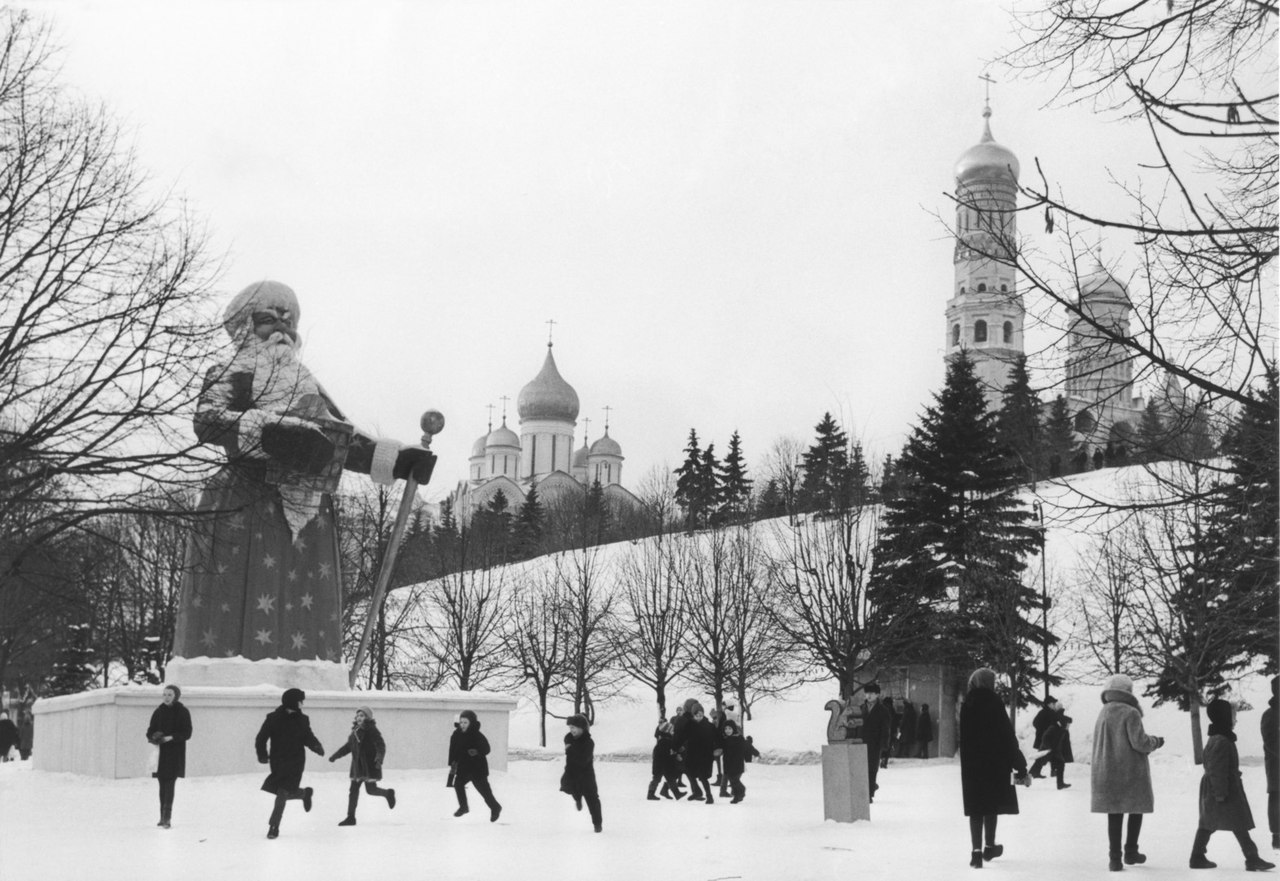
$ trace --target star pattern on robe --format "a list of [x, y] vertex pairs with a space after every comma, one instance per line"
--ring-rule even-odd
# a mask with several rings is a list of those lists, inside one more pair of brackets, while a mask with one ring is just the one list
[[294, 607], [292, 602], [288, 602], [284, 607], [285, 611], [292, 611]]
[[287, 577], [290, 582], [296, 582], [298, 578], [298, 573], [296, 569], [291, 569], [288, 573]]
[[226, 602], [221, 604], [221, 611], [224, 613], [230, 613], [230, 604]]
[[305, 551], [308, 545], [305, 539], [300, 536], [294, 541], [294, 547], [300, 552]]
[[323, 579], [327, 579], [331, 578], [333, 569], [332, 564], [325, 562], [321, 562], [318, 567], [319, 573], [319, 577]]
[[254, 536], [256, 540], [262, 540], [263, 538], [263, 534], [261, 531], [257, 531]]
[[198, 608], [202, 608], [203, 604], [203, 599], [200, 595], [195, 595], [192, 600], [193, 607]]
[[209, 627], [204, 633], [200, 641], [205, 646], [208, 648], [212, 648], [217, 642], [214, 629]]
[[238, 530], [245, 528], [244, 515], [242, 514], [237, 514], [226, 519], [230, 528]]
[[305, 637], [301, 632], [296, 632], [291, 636], [292, 648], [295, 650], [300, 650], [304, 648], [306, 642]]
[[269, 614], [274, 611], [274, 605], [277, 598], [263, 593], [258, 599], [258, 609], [264, 613]]
[[227, 657], [231, 657], [235, 656], [234, 650], [230, 648], [225, 650], [224, 655]]
[[276, 560], [272, 555], [266, 554], [263, 558], [263, 566], [267, 569], [274, 569], [276, 565]]
[[217, 574], [221, 576], [226, 574], [228, 570], [228, 566], [224, 563], [217, 563]]
[[271, 631], [263, 629], [259, 629], [255, 638], [256, 641], [263, 645], [272, 643], [271, 635]]
[[300, 600], [301, 605], [307, 610], [310, 611], [314, 602], [314, 597], [308, 593], [302, 596]]

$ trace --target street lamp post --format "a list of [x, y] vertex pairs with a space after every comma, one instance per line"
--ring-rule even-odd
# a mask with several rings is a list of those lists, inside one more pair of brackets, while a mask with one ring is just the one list
[[1043, 507], [1038, 499], [1033, 504], [1033, 509], [1039, 522], [1039, 529], [1041, 548], [1042, 590], [1042, 627], [1045, 638], [1043, 644], [1044, 684], [1044, 696], [1046, 703], [1050, 694], [1049, 677], [1049, 651], [1047, 619], [1047, 612], [1049, 605], [1049, 600], [1047, 592], [1047, 570], [1046, 555], [1047, 535], [1044, 522]]

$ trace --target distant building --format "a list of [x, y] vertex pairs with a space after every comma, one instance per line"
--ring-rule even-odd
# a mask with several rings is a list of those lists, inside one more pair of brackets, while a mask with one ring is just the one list
[[[962, 153], [955, 167], [957, 205], [956, 210], [953, 292], [946, 306], [945, 360], [951, 361], [963, 350], [972, 359], [986, 395], [989, 411], [998, 411], [1013, 361], [1023, 353], [1025, 311], [1014, 268], [1003, 261], [1017, 249], [1017, 183], [1021, 167], [1014, 152], [994, 141], [990, 126], [991, 108], [983, 108], [984, 128], [979, 142]], [[1072, 321], [1068, 334], [1064, 394], [1077, 440], [1087, 458], [1108, 450], [1123, 456], [1131, 447], [1148, 403], [1133, 388], [1133, 355], [1109, 339], [1107, 328], [1128, 334], [1133, 307], [1127, 288], [1095, 255], [1092, 268], [1079, 278], [1077, 299], [1081, 314]], [[1177, 379], [1169, 375], [1154, 399], [1165, 425], [1192, 426], [1191, 407]]]
[[459, 483], [453, 495], [453, 509], [460, 522], [468, 522], [474, 512], [485, 508], [499, 492], [504, 494], [513, 513], [523, 504], [531, 487], [535, 486], [543, 504], [553, 504], [567, 495], [581, 499], [592, 484], [599, 481], [607, 500], [629, 506], [639, 506], [639, 500], [621, 484], [624, 458], [619, 443], [609, 435], [607, 420], [603, 435], [590, 445], [584, 434], [583, 445], [574, 450], [579, 403], [575, 389], [560, 376], [552, 351], [550, 343], [540, 372], [520, 391], [517, 401], [520, 434], [507, 427], [505, 412], [500, 427], [491, 429], [475, 441], [470, 454], [468, 479]]

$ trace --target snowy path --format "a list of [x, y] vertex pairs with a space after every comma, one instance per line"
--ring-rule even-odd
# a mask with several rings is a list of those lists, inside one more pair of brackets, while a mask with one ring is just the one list
[[[154, 877], [206, 880], [358, 877], [394, 879], [651, 879], [781, 881], [869, 876], [878, 881], [969, 878], [967, 825], [961, 815], [958, 766], [948, 760], [898, 760], [885, 772], [871, 823], [843, 824], [822, 821], [820, 769], [816, 766], [751, 765], [745, 777], [749, 798], [740, 805], [645, 801], [648, 764], [597, 761], [605, 823], [604, 834], [593, 834], [588, 816], [557, 790], [561, 762], [519, 761], [491, 780], [505, 813], [494, 825], [476, 797], [469, 815], [455, 820], [453, 794], [444, 787], [444, 772], [416, 772], [393, 776], [400, 803], [392, 813], [381, 800], [362, 795], [358, 827], [337, 828], [345, 809], [346, 780], [328, 765], [305, 778], [316, 790], [315, 808], [307, 815], [296, 801], [288, 806], [279, 841], [264, 839], [271, 798], [258, 790], [258, 775], [180, 780], [172, 831], [157, 830], [155, 785], [151, 780], [112, 781], [31, 771], [28, 763], [0, 764], [0, 876], [7, 881], [105, 881]], [[1105, 820], [1088, 812], [1088, 765], [1068, 767], [1069, 790], [1058, 792], [1047, 779], [1020, 793], [1022, 815], [1002, 819], [999, 838], [1007, 854], [983, 870], [1001, 879], [1094, 879], [1106, 872]], [[1129, 870], [1148, 880], [1189, 877], [1186, 861], [1195, 827], [1199, 769], [1172, 755], [1154, 763], [1157, 813], [1147, 818], [1142, 840], [1151, 861]], [[1243, 769], [1254, 815], [1265, 827], [1253, 834], [1266, 855], [1265, 784], [1260, 766]], [[1224, 872], [1242, 872], [1243, 862], [1230, 835], [1219, 834], [1209, 848]]]

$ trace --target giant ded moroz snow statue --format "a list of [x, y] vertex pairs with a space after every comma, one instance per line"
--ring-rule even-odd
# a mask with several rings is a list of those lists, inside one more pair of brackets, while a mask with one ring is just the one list
[[174, 656], [166, 670], [166, 680], [189, 685], [258, 685], [346, 690], [349, 673], [342, 663], [341, 566], [332, 495], [344, 469], [367, 474], [379, 485], [412, 476], [425, 484], [434, 457], [425, 449], [365, 435], [353, 427], [298, 356], [300, 307], [295, 292], [281, 282], [261, 281], [242, 290], [227, 307], [222, 323], [234, 342], [232, 359], [208, 370], [194, 422], [199, 441], [224, 447], [228, 459], [206, 486], [198, 506], [199, 515], [190, 539], [176, 622]]

